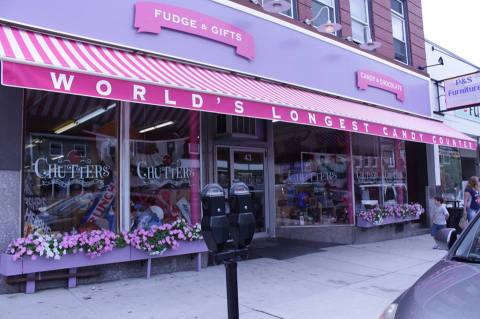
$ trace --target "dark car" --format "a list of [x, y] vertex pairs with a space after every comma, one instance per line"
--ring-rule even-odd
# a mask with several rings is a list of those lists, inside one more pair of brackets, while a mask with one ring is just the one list
[[457, 232], [453, 229], [443, 229], [435, 238], [438, 244], [449, 251], [445, 257], [431, 268], [411, 287], [390, 304], [380, 318], [385, 319], [445, 319], [458, 318], [467, 319], [480, 318], [480, 213], [475, 218], [457, 239]]

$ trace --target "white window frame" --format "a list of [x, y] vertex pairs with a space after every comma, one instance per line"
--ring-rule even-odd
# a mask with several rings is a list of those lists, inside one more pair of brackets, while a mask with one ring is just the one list
[[[336, 4], [336, 0], [311, 0], [314, 2], [319, 3], [331, 9], [332, 9], [333, 14], [330, 18], [332, 22], [336, 23], [337, 21]], [[312, 17], [316, 15], [317, 14], [313, 12], [313, 5], [312, 7]], [[328, 13], [327, 14], [328, 16]]]
[[[294, 7], [296, 3], [296, 0], [288, 0], [290, 1], [291, 9], [290, 8], [291, 15], [286, 14], [282, 12], [278, 13], [280, 14], [287, 17], [294, 19], [295, 17], [295, 12]], [[261, 5], [263, 6], [265, 0], [260, 0]]]
[[[257, 134], [257, 128], [258, 120], [254, 118], [236, 116], [232, 116], [230, 117], [231, 123], [231, 132], [232, 136], [243, 136], [253, 138], [260, 138]], [[247, 122], [249, 126], [249, 130], [247, 131], [250, 131], [250, 125], [253, 121], [253, 134], [250, 134], [250, 132], [234, 132], [233, 127], [233, 122], [235, 121], [243, 121], [243, 123]]]
[[85, 158], [87, 154], [87, 148], [86, 144], [74, 144], [74, 148], [73, 148], [76, 152], [78, 148], [79, 149], [83, 149], [83, 155], [79, 157]]
[[[312, 0], [312, 2], [315, 2], [320, 4], [328, 8], [327, 10], [332, 10], [332, 15], [329, 16], [331, 20], [331, 22], [336, 23], [337, 23], [336, 0]], [[312, 17], [313, 18], [318, 12], [318, 10], [315, 14], [313, 11], [313, 5], [311, 9]], [[337, 32], [333, 32], [332, 34], [337, 36]], [[328, 12], [327, 14], [327, 19], [328, 17]], [[313, 19], [312, 22], [313, 24]]]
[[[402, 9], [402, 14], [396, 11], [391, 8], [391, 14], [402, 21], [402, 23], [403, 33], [405, 37], [404, 41], [401, 40], [394, 37], [394, 39], [399, 41], [405, 44], [405, 52], [406, 60], [405, 62], [397, 59], [394, 59], [402, 63], [404, 63], [408, 65], [410, 62], [409, 56], [408, 51], [409, 53], [408, 46], [408, 37], [406, 28], [405, 7], [405, 2], [400, 0], [392, 0], [396, 2], [397, 2], [401, 5]], [[392, 21], [392, 27], [393, 25], [393, 19]], [[392, 31], [392, 35], [393, 37], [393, 33]]]
[[353, 41], [359, 43], [363, 43], [367, 42], [372, 39], [370, 22], [369, 5], [369, 1], [367, 0], [362, 0], [365, 4], [365, 13], [366, 21], [363, 21], [359, 18], [354, 16], [351, 10], [351, 19], [356, 22], [362, 25], [363, 29], [364, 39], [361, 40], [359, 39], [354, 38], [353, 33], [353, 23], [352, 26], [352, 37]]
[[[49, 144], [49, 153], [50, 157], [56, 157], [64, 155], [63, 152], [63, 143], [54, 141], [51, 141]], [[60, 149], [60, 153], [56, 154], [57, 153], [52, 153], [52, 146], [59, 147]]]

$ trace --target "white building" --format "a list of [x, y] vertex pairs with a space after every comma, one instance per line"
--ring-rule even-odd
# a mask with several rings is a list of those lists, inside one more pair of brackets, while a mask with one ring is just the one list
[[[450, 126], [474, 138], [478, 141], [480, 137], [480, 106], [469, 107], [464, 109], [448, 111], [446, 113], [445, 98], [444, 80], [463, 75], [472, 73], [479, 72], [480, 68], [457, 55], [426, 39], [425, 46], [426, 50], [427, 70], [432, 80], [431, 89], [431, 104], [433, 116]], [[434, 146], [434, 163], [430, 163], [430, 171], [435, 173], [435, 183], [437, 187], [436, 193], [441, 192], [447, 200], [459, 200], [459, 202], [452, 202], [448, 205], [462, 205], [463, 191], [463, 187], [470, 176], [475, 175], [480, 175], [480, 171], [478, 151], [466, 151], [456, 148], [440, 146]], [[443, 65], [431, 66], [439, 63], [439, 58], [443, 59]]]

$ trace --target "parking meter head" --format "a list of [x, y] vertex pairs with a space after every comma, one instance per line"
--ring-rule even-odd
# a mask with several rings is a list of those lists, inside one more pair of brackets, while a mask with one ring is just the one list
[[222, 187], [218, 184], [206, 184], [202, 190], [201, 194], [203, 213], [203, 215], [214, 216], [219, 216], [225, 214], [225, 195]]
[[230, 210], [237, 214], [241, 213], [250, 212], [252, 211], [252, 203], [250, 190], [246, 184], [241, 182], [236, 182], [238, 183], [233, 183], [229, 191], [229, 200]]
[[254, 235], [255, 231], [255, 218], [252, 212], [246, 213], [240, 213], [236, 219], [237, 224], [238, 222], [238, 227], [233, 228], [239, 231], [233, 231], [231, 230], [234, 241], [235, 246], [239, 248], [244, 248], [250, 245]]
[[222, 186], [216, 184], [207, 184], [202, 190], [201, 194], [203, 213], [201, 225], [202, 227], [202, 234], [209, 250], [213, 252], [220, 252], [224, 250], [229, 237], [229, 222], [225, 212], [225, 197]]
[[230, 229], [234, 243], [237, 248], [245, 248], [251, 243], [255, 230], [255, 218], [252, 209], [253, 208], [251, 194], [247, 185], [243, 183], [234, 183], [231, 188], [229, 193], [230, 213], [229, 215]]
[[208, 249], [212, 252], [222, 252], [225, 248], [227, 242], [229, 238], [229, 221], [226, 215], [216, 216], [208, 216], [204, 215], [202, 218], [202, 235], [206, 244]]

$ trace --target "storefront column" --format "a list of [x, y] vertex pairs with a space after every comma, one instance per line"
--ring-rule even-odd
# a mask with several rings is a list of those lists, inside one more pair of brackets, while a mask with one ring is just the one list
[[430, 215], [431, 217], [433, 207], [434, 207], [432, 198], [427, 198], [433, 195], [437, 195], [435, 189], [440, 187], [441, 183], [440, 170], [439, 149], [438, 145], [431, 145], [427, 144], [426, 147], [427, 167], [428, 181], [429, 191], [426, 192], [427, 197], [426, 200], [426, 211], [427, 215], [425, 220], [426, 226], [430, 226], [431, 222]]
[[121, 232], [129, 229], [130, 225], [130, 106], [131, 106], [129, 102], [121, 102], [120, 113], [120, 129], [119, 158], [121, 158], [119, 169], [119, 176], [118, 176], [120, 187], [119, 186], [120, 227]]
[[439, 149], [438, 145], [432, 145], [428, 144], [426, 145], [427, 157], [428, 180], [428, 185], [431, 186], [440, 186], [441, 184], [440, 172]]
[[270, 121], [266, 121], [267, 152], [266, 153], [266, 176], [267, 180], [265, 182], [267, 189], [266, 195], [268, 196], [265, 201], [266, 205], [265, 209], [267, 209], [265, 213], [268, 221], [268, 227], [267, 231], [271, 237], [276, 237], [276, 224], [277, 222], [275, 196], [275, 171], [274, 150], [274, 146], [273, 123]]
[[478, 137], [476, 138], [477, 142], [477, 146], [475, 162], [475, 174], [476, 176], [480, 176], [480, 147], [479, 149], [480, 143], [480, 137]]
[[22, 165], [22, 106], [23, 90], [19, 89], [0, 86], [0, 112], [2, 115], [0, 118], [0, 148], [0, 194], [1, 209], [0, 228], [0, 249], [3, 251], [11, 240], [21, 235], [21, 218], [22, 204], [21, 191], [22, 177], [21, 173]]
[[[201, 208], [200, 200], [201, 184], [202, 164], [200, 150], [201, 146], [198, 144], [201, 143], [199, 133], [200, 135], [200, 131], [195, 131], [192, 129], [190, 129], [189, 138], [189, 147], [192, 148], [190, 152], [190, 157], [193, 161], [197, 158], [196, 154], [200, 155], [200, 157], [197, 161], [199, 162], [199, 170], [200, 174], [195, 174], [190, 177], [191, 191], [190, 205], [191, 209], [191, 220], [192, 224], [201, 223]], [[195, 127], [201, 128], [201, 115], [196, 113], [194, 117], [191, 112], [188, 119], [190, 128]]]
[[348, 140], [347, 142], [348, 146], [347, 153], [349, 157], [347, 176], [348, 176], [348, 191], [350, 192], [349, 207], [349, 214], [348, 218], [351, 225], [356, 225], [356, 213], [355, 208], [356, 210], [355, 199], [355, 187], [354, 183], [355, 179], [354, 174], [355, 174], [354, 167], [353, 147], [352, 132], [348, 132]]
[[202, 183], [201, 187], [209, 183], [214, 183], [215, 180], [214, 173], [215, 150], [213, 140], [213, 135], [211, 127], [216, 125], [214, 116], [211, 114], [202, 112], [200, 116], [201, 116], [200, 130], [201, 146], [201, 163], [202, 168], [201, 172], [202, 176]]

